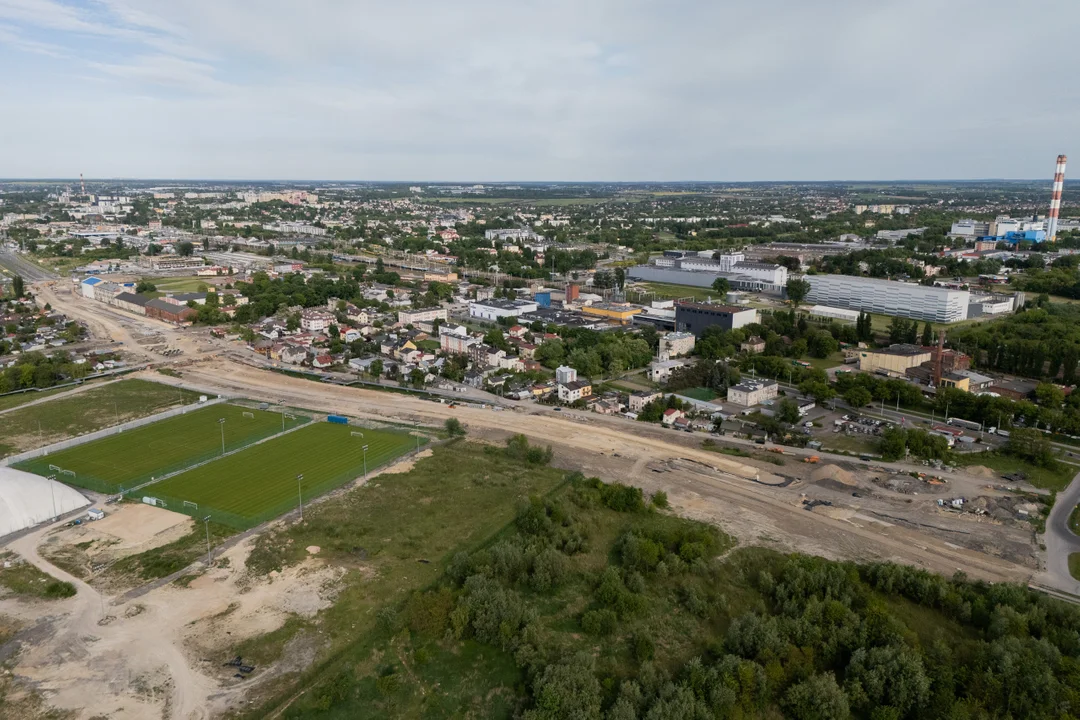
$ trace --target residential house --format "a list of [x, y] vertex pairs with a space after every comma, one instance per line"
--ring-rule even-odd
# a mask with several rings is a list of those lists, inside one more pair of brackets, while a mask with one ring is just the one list
[[296, 365], [300, 364], [307, 360], [309, 354], [307, 349], [301, 346], [293, 345], [287, 345], [280, 353], [280, 358], [282, 363]]
[[640, 413], [647, 404], [662, 397], [662, 393], [658, 391], [636, 391], [629, 396], [629, 411], [636, 413]]
[[326, 330], [329, 326], [335, 322], [335, 316], [327, 311], [312, 308], [302, 311], [301, 315], [300, 324], [302, 329], [309, 332], [320, 332]]
[[315, 357], [312, 362], [312, 367], [321, 369], [328, 367], [334, 364], [333, 358], [329, 355], [322, 354]]
[[746, 381], [728, 388], [727, 399], [731, 403], [747, 407], [758, 405], [766, 401], [777, 397], [779, 388], [778, 384], [773, 381], [762, 381], [754, 382]]
[[670, 408], [664, 411], [662, 419], [662, 423], [669, 426], [674, 424], [676, 420], [685, 417], [685, 413], [682, 410], [674, 408]]
[[560, 401], [567, 403], [572, 403], [589, 396], [592, 392], [591, 382], [587, 380], [574, 380], [564, 384], [560, 383], [558, 386], [558, 394]]
[[764, 352], [766, 344], [764, 340], [759, 336], [754, 335], [740, 344], [740, 350], [747, 353], [756, 354]]

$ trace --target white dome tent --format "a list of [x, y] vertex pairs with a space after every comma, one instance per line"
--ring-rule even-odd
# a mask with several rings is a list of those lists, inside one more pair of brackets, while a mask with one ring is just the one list
[[0, 536], [21, 530], [90, 504], [86, 498], [76, 490], [66, 485], [40, 476], [6, 467], [0, 467]]

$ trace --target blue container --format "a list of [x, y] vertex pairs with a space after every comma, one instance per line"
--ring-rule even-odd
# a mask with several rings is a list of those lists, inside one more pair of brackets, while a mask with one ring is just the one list
[[541, 292], [535, 294], [534, 298], [538, 305], [542, 307], [551, 307], [551, 292]]
[[334, 415], [328, 415], [327, 420], [329, 423], [346, 425], [349, 423], [348, 418], [344, 416]]

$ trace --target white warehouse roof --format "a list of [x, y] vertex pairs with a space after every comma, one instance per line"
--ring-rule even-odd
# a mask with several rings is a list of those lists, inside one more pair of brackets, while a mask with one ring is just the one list
[[7, 467], [0, 467], [0, 536], [18, 531], [90, 504], [84, 496], [73, 488], [49, 479]]

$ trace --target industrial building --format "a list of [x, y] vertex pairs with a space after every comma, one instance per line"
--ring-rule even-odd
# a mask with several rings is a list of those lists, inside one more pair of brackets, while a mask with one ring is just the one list
[[580, 311], [585, 315], [601, 317], [605, 319], [623, 324], [629, 324], [635, 315], [644, 312], [642, 308], [623, 303], [595, 303], [591, 305], [582, 306]]
[[732, 289], [780, 294], [787, 282], [788, 270], [785, 266], [771, 263], [747, 261], [743, 253], [716, 255], [709, 251], [692, 255], [681, 251], [667, 251], [663, 257], [654, 259], [649, 265], [641, 265], [630, 268], [627, 274], [630, 279], [643, 281], [660, 282], [700, 287], [711, 287], [717, 278], [725, 278]]
[[859, 370], [866, 372], [885, 374], [891, 376], [904, 377], [908, 370], [931, 360], [934, 348], [907, 344], [894, 344], [887, 348], [876, 350], [860, 350], [859, 355]]
[[841, 308], [837, 308], [821, 305], [815, 305], [810, 310], [811, 317], [840, 320], [847, 322], [856, 322], [861, 314], [860, 311]]
[[688, 332], [699, 338], [707, 327], [718, 326], [725, 330], [732, 330], [758, 321], [758, 313], [756, 309], [712, 304], [686, 302], [676, 304], [675, 330], [679, 332]]
[[469, 303], [469, 312], [471, 317], [489, 321], [496, 321], [500, 318], [520, 316], [527, 313], [534, 312], [538, 309], [538, 303], [534, 302], [518, 300], [492, 300], [474, 301]]
[[8, 467], [0, 466], [0, 536], [19, 531], [91, 504], [84, 496], [74, 489], [59, 482]]
[[854, 310], [942, 323], [956, 322], [967, 319], [971, 293], [967, 291], [870, 278], [841, 275], [805, 275], [811, 286], [806, 299], [812, 303]]

